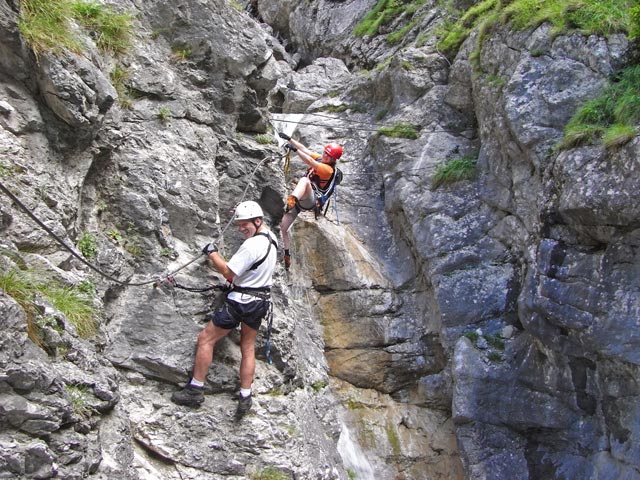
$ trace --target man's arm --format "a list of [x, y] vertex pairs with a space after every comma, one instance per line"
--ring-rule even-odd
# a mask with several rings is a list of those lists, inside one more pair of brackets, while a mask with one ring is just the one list
[[233, 271], [229, 269], [227, 262], [219, 255], [218, 251], [218, 247], [215, 241], [207, 244], [202, 248], [202, 252], [208, 259], [212, 261], [216, 270], [223, 275], [225, 279], [231, 279], [235, 277], [235, 275]]
[[212, 252], [207, 255], [209, 260], [213, 263], [215, 269], [226, 279], [232, 279], [235, 277], [235, 273], [231, 270], [229, 268], [226, 261], [220, 256], [218, 252]]

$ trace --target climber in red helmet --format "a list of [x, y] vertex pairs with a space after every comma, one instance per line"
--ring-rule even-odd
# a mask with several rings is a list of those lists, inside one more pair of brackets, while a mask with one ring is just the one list
[[316, 200], [314, 192], [314, 185], [320, 188], [324, 188], [333, 176], [336, 163], [343, 153], [343, 146], [337, 143], [331, 143], [325, 146], [322, 154], [317, 153], [310, 150], [300, 142], [281, 132], [278, 136], [288, 142], [285, 147], [295, 152], [309, 167], [305, 175], [298, 182], [292, 193], [288, 196], [284, 215], [280, 225], [283, 240], [285, 269], [289, 269], [291, 263], [289, 229], [301, 210], [313, 210], [316, 206]]

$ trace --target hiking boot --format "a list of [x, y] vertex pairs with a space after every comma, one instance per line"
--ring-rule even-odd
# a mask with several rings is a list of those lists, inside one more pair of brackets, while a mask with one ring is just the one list
[[286, 202], [286, 206], [285, 211], [287, 212], [295, 208], [298, 201], [297, 197], [293, 195], [289, 195]]
[[249, 411], [252, 405], [252, 394], [246, 397], [239, 395], [239, 401], [236, 412], [235, 417], [237, 421], [241, 420]]
[[283, 256], [285, 270], [289, 271], [291, 264], [291, 256], [286, 254]]
[[174, 403], [187, 406], [196, 407], [200, 405], [204, 402], [204, 388], [189, 384], [181, 390], [173, 393], [171, 399]]

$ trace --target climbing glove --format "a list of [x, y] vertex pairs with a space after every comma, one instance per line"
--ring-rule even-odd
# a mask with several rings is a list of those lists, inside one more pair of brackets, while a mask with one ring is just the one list
[[294, 152], [297, 151], [297, 148], [292, 145], [288, 143], [286, 145], [285, 143], [285, 148], [290, 150]]
[[202, 249], [202, 253], [206, 255], [208, 255], [215, 252], [218, 252], [218, 248], [214, 241], [210, 243], [206, 244]]
[[278, 134], [280, 138], [286, 141], [288, 141], [292, 138], [291, 137], [283, 132], [279, 132]]

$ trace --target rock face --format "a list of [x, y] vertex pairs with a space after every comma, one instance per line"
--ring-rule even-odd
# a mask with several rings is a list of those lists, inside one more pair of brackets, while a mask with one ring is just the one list
[[[376, 2], [359, 0], [307, 2], [288, 0], [246, 2], [247, 11], [228, 2], [110, 2], [133, 14], [135, 35], [131, 49], [119, 57], [102, 52], [78, 26], [85, 51], [34, 54], [18, 29], [20, 2], [0, 0], [0, 233], [0, 478], [247, 479], [640, 479], [639, 300], [638, 137], [616, 150], [596, 146], [557, 150], [566, 123], [582, 102], [597, 95], [615, 72], [632, 60], [633, 49], [624, 36], [553, 35], [547, 25], [519, 33], [501, 25], [481, 40], [471, 35], [454, 59], [441, 56], [430, 35], [441, 21], [441, 11], [425, 2], [416, 13], [417, 23], [400, 42], [391, 46], [382, 36], [356, 37], [352, 30]], [[325, 218], [302, 213], [293, 227], [293, 270], [276, 269], [273, 330], [267, 345], [266, 324], [259, 338], [254, 409], [240, 424], [233, 421], [240, 355], [238, 335], [232, 334], [217, 346], [200, 410], [175, 406], [168, 398], [190, 375], [196, 337], [216, 295], [182, 290], [160, 280], [174, 275], [180, 285], [200, 287], [221, 281], [198, 255], [203, 244], [215, 238], [229, 257], [241, 242], [230, 221], [234, 204], [243, 199], [259, 200], [277, 231], [288, 186], [306, 167], [294, 157], [286, 173], [281, 151], [256, 134], [270, 132], [273, 112], [282, 113], [277, 120], [303, 142], [318, 151], [329, 140], [344, 144], [343, 180]], [[43, 287], [19, 286], [22, 273], [67, 292], [87, 291], [100, 320], [96, 333], [86, 335], [72, 313]], [[476, 158], [476, 178], [436, 187], [434, 177], [444, 161], [466, 157]], [[419, 125], [415, 140], [385, 136], [377, 128], [401, 123]], [[25, 207], [102, 273], [98, 274], [32, 221]], [[12, 201], [4, 188], [18, 197], [24, 208]], [[386, 28], [401, 29], [402, 17]]]

